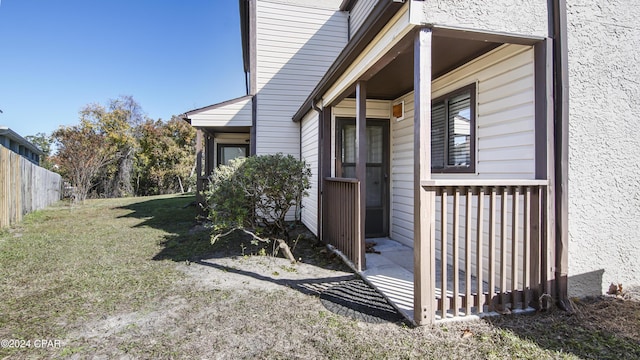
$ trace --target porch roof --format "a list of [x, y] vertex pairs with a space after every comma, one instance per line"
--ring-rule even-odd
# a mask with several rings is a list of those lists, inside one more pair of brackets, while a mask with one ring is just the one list
[[188, 122], [193, 126], [198, 127], [223, 127], [227, 129], [250, 127], [252, 124], [252, 96], [248, 95], [200, 108], [188, 111], [182, 114], [181, 118]]
[[[465, 63], [506, 43], [532, 45], [544, 39], [530, 36], [523, 36], [518, 34], [483, 32], [435, 24], [415, 25], [403, 38], [359, 79], [367, 81], [367, 97], [371, 99], [392, 100], [413, 90], [413, 72], [414, 50], [413, 43], [415, 32], [425, 27], [433, 30], [432, 52], [432, 80]], [[322, 98], [325, 94], [351, 65], [402, 7], [400, 3], [388, 2], [379, 2], [365, 23], [347, 45], [293, 117], [294, 122], [300, 121], [305, 114], [313, 108], [313, 104]], [[341, 97], [353, 97], [355, 88], [351, 86]]]

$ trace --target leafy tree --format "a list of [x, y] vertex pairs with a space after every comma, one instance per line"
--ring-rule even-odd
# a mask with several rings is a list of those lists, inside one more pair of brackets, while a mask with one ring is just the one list
[[76, 200], [82, 202], [86, 199], [89, 192], [95, 185], [94, 179], [103, 167], [113, 161], [112, 148], [104, 134], [92, 123], [85, 120], [81, 120], [80, 125], [64, 127], [64, 126], [54, 131], [53, 136], [58, 149], [53, 161], [60, 167], [61, 172], [64, 177], [70, 180], [76, 191]]
[[193, 181], [195, 158], [195, 129], [181, 119], [175, 116], [166, 123], [160, 120], [154, 121], [145, 116], [139, 104], [129, 95], [110, 100], [106, 105], [96, 104], [89, 104], [80, 111], [80, 126], [62, 128], [53, 134], [56, 142], [67, 147], [61, 147], [54, 158], [60, 167], [60, 172], [76, 183], [73, 177], [77, 175], [77, 169], [72, 169], [73, 163], [65, 159], [81, 160], [88, 156], [88, 151], [79, 145], [65, 146], [79, 133], [92, 132], [87, 141], [97, 146], [99, 139], [100, 149], [96, 149], [104, 158], [97, 170], [89, 169], [90, 179], [83, 179], [83, 184], [96, 193], [108, 197], [117, 197], [133, 195], [148, 195], [188, 191]]
[[90, 104], [83, 108], [80, 113], [81, 119], [96, 124], [105, 135], [108, 141], [114, 148], [112, 164], [104, 169], [101, 177], [102, 191], [108, 197], [120, 197], [134, 194], [133, 183], [133, 171], [134, 161], [137, 150], [138, 135], [136, 130], [139, 124], [143, 123], [144, 117], [141, 106], [130, 96], [120, 96], [118, 99], [110, 99], [106, 107], [99, 104]]
[[138, 130], [140, 134], [139, 151], [136, 157], [136, 193], [143, 195], [148, 195], [164, 193], [185, 192], [194, 183], [190, 179], [194, 174], [195, 152], [194, 148], [196, 131], [190, 125], [178, 117], [174, 116], [169, 122], [156, 121], [148, 120], [139, 126]]
[[53, 142], [53, 137], [44, 133], [40, 132], [33, 135], [24, 136], [26, 137], [24, 138], [39, 148], [44, 154], [40, 159], [40, 166], [50, 170], [54, 169], [53, 168], [53, 164], [50, 159], [51, 153], [51, 149]]

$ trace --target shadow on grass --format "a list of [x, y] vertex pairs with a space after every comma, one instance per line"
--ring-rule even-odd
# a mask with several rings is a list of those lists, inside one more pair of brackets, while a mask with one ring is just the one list
[[[578, 306], [577, 314], [571, 315], [558, 311], [528, 315], [511, 315], [488, 318], [484, 320], [509, 334], [544, 349], [564, 354], [572, 354], [580, 358], [617, 359], [640, 358], [640, 302], [606, 299], [584, 302]], [[137, 227], [147, 226], [167, 232], [159, 244], [163, 247], [152, 260], [170, 260], [178, 262], [188, 260], [224, 271], [238, 273], [292, 288], [307, 294], [318, 295], [323, 300], [322, 291], [326, 291], [324, 297], [335, 304], [343, 305], [349, 311], [358, 311], [364, 315], [368, 310], [351, 290], [334, 286], [341, 294], [327, 293], [325, 288], [354, 280], [354, 276], [295, 280], [275, 279], [259, 274], [230, 268], [206, 262], [206, 259], [239, 256], [258, 253], [261, 247], [252, 245], [248, 238], [238, 235], [229, 237], [211, 246], [209, 230], [196, 223], [196, 206], [188, 206], [195, 200], [192, 195], [154, 198], [121, 207], [131, 211], [122, 217], [141, 219]], [[338, 259], [325, 252], [310, 236], [301, 241], [293, 251], [296, 258], [301, 257], [305, 263], [325, 268], [350, 272]]]
[[505, 330], [541, 348], [564, 354], [572, 354], [580, 358], [589, 359], [640, 359], [640, 302], [600, 297], [582, 300], [578, 305], [576, 313], [572, 314], [558, 310], [545, 313], [514, 315], [486, 318], [487, 322], [500, 329]]
[[402, 322], [404, 319], [377, 291], [353, 274], [330, 277], [325, 277], [298, 279], [275, 278], [258, 273], [226, 266], [205, 260], [199, 260], [197, 264], [217, 269], [226, 273], [231, 273], [251, 277], [258, 280], [269, 282], [296, 290], [308, 295], [318, 296], [325, 307], [332, 312], [360, 321], [373, 323], [392, 322]]
[[[141, 219], [137, 227], [152, 227], [166, 232], [160, 243], [162, 249], [154, 256], [153, 260], [189, 261], [223, 271], [242, 275], [288, 287], [309, 295], [319, 296], [323, 304], [330, 310], [357, 320], [371, 322], [398, 321], [403, 318], [389, 305], [383, 297], [354, 275], [347, 275], [328, 278], [324, 277], [294, 280], [273, 278], [259, 273], [231, 268], [208, 261], [206, 259], [224, 258], [255, 254], [272, 254], [274, 244], [255, 243], [245, 234], [235, 233], [211, 244], [209, 229], [196, 222], [197, 208], [191, 205], [195, 197], [186, 195], [163, 198], [153, 198], [119, 208], [131, 211], [121, 217]], [[337, 257], [327, 251], [303, 225], [291, 227], [290, 232], [292, 239], [297, 239], [292, 245], [293, 255], [304, 263], [326, 269], [351, 272], [349, 268]]]
[[196, 260], [216, 251], [211, 244], [208, 230], [203, 227], [196, 222], [197, 209], [194, 203], [195, 198], [192, 194], [167, 197], [156, 197], [118, 208], [129, 210], [128, 214], [121, 216], [123, 218], [134, 218], [143, 220], [134, 227], [150, 227], [166, 232], [159, 244], [162, 248], [159, 253], [154, 256], [152, 260], [170, 260], [175, 261]]

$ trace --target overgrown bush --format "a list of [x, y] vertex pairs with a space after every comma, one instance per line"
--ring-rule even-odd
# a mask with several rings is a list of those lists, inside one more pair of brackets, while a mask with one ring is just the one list
[[290, 155], [274, 154], [276, 155], [264, 155], [232, 160], [229, 165], [221, 165], [213, 172], [206, 196], [210, 218], [218, 229], [249, 228], [255, 229], [260, 228], [274, 234], [283, 234], [287, 239], [288, 235], [285, 220], [286, 215], [293, 207], [297, 209], [310, 186], [309, 180], [311, 175], [311, 170], [305, 162], [297, 159]]

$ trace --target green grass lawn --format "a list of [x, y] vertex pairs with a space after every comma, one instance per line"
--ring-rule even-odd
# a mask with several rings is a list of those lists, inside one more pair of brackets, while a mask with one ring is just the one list
[[[91, 200], [82, 205], [63, 203], [28, 215], [22, 223], [8, 230], [0, 230], [0, 340], [15, 339], [31, 342], [30, 348], [0, 348], [0, 358], [84, 358], [98, 356], [105, 358], [128, 356], [135, 358], [422, 358], [483, 358], [568, 359], [591, 358], [640, 358], [640, 304], [632, 301], [606, 301], [580, 303], [578, 314], [571, 316], [558, 312], [528, 316], [507, 316], [479, 321], [440, 324], [416, 328], [394, 323], [366, 324], [328, 312], [316, 297], [282, 286], [274, 290], [259, 286], [259, 275], [236, 288], [217, 286], [233, 274], [195, 264], [188, 266], [185, 260], [195, 260], [207, 254], [227, 258], [242, 272], [242, 266], [255, 262], [270, 263], [264, 256], [229, 255], [230, 249], [240, 253], [241, 245], [231, 242], [211, 246], [208, 232], [196, 226], [192, 196], [171, 195], [143, 198]], [[279, 272], [296, 271], [302, 266], [327, 266], [330, 262], [329, 255], [319, 255], [305, 264], [276, 268]], [[37, 339], [60, 341], [51, 348], [35, 348]], [[206, 271], [208, 283], [202, 282]]]
[[[65, 339], [70, 325], [80, 321], [107, 316], [111, 314], [144, 310], [146, 305], [160, 298], [170, 296], [175, 289], [172, 284], [183, 275], [177, 271], [172, 260], [186, 259], [193, 253], [206, 252], [211, 246], [207, 235], [201, 232], [189, 236], [189, 230], [194, 224], [195, 207], [184, 207], [194, 200], [192, 196], [161, 196], [149, 198], [132, 198], [87, 201], [84, 205], [70, 205], [63, 203], [43, 211], [39, 211], [26, 216], [24, 222], [14, 228], [0, 232], [0, 276], [3, 284], [0, 290], [0, 339]], [[189, 248], [177, 246], [181, 242], [189, 242]], [[0, 349], [0, 354], [5, 353], [7, 349]]]

